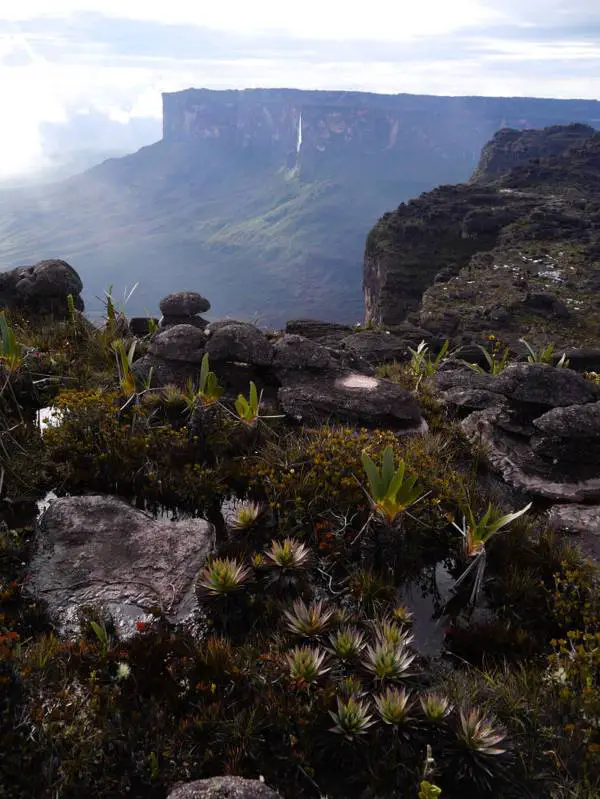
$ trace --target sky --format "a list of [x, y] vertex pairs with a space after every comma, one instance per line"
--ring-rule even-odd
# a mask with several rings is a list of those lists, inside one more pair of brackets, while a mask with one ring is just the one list
[[4, 0], [0, 12], [0, 180], [48, 165], [60, 149], [133, 150], [160, 137], [161, 92], [194, 87], [221, 88], [284, 87], [457, 95], [522, 96], [600, 99], [600, 0], [370, 0], [355, 5], [339, 0], [304, 0], [294, 3], [277, 0], [159, 0], [21, 0], [11, 3]]

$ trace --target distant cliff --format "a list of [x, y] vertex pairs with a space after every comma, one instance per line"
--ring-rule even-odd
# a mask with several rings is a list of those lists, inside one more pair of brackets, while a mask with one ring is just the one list
[[523, 131], [500, 130], [485, 147], [470, 183], [440, 187], [400, 206], [395, 212], [385, 214], [368, 236], [365, 258], [364, 289], [367, 320], [394, 326], [408, 316], [442, 335], [465, 340], [501, 329], [508, 337], [543, 331], [565, 343], [594, 339], [600, 319], [600, 302], [597, 298], [600, 285], [600, 134], [588, 126], [578, 124]]
[[210, 294], [214, 313], [248, 317], [256, 314], [264, 323], [278, 325], [293, 316], [321, 317], [343, 322], [357, 322], [363, 315], [361, 287], [364, 243], [369, 230], [386, 210], [439, 184], [455, 184], [470, 178], [484, 144], [502, 127], [530, 128], [570, 122], [594, 124], [600, 119], [600, 102], [509, 98], [445, 97], [289, 90], [214, 91], [194, 89], [164, 95], [163, 140], [127, 157], [113, 159], [62, 184], [31, 193], [0, 195], [0, 269], [56, 256], [72, 262], [84, 279], [87, 308], [93, 311], [107, 286], [140, 283], [128, 306], [132, 314], [154, 309], [158, 299], [177, 286]]

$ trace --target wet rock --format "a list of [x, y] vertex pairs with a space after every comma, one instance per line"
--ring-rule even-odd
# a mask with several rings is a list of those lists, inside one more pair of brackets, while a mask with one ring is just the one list
[[339, 348], [350, 352], [373, 365], [406, 360], [409, 355], [409, 345], [399, 337], [383, 331], [362, 331], [353, 334], [341, 340], [339, 344]]
[[355, 373], [337, 377], [302, 378], [292, 385], [282, 387], [278, 393], [278, 400], [284, 412], [299, 421], [318, 423], [327, 420], [369, 427], [388, 427], [397, 431], [420, 432], [425, 428], [418, 406], [412, 394], [391, 381]]
[[240, 362], [258, 366], [267, 366], [271, 364], [273, 359], [273, 347], [265, 335], [255, 327], [248, 324], [231, 323], [215, 328], [210, 325], [209, 336], [206, 342], [206, 350], [211, 360]]
[[202, 360], [207, 342], [204, 332], [189, 324], [185, 324], [172, 327], [156, 334], [152, 339], [149, 345], [149, 353], [157, 357], [168, 360], [199, 364]]
[[285, 334], [273, 344], [274, 355], [273, 360], [273, 368], [286, 370], [293, 369], [324, 370], [332, 365], [332, 353], [325, 347], [300, 335], [292, 334]]
[[19, 267], [7, 272], [0, 273], [0, 307], [17, 310], [32, 315], [52, 315], [60, 318], [69, 315], [67, 296], [72, 295], [76, 310], [84, 311], [84, 304], [80, 294], [84, 286], [78, 274], [65, 260], [51, 259], [39, 262], [33, 266]]
[[279, 795], [258, 780], [250, 780], [239, 777], [225, 776], [227, 777], [216, 777], [178, 785], [169, 794], [167, 799], [278, 799]]
[[600, 505], [564, 504], [553, 505], [548, 515], [548, 525], [549, 529], [559, 533], [574, 534], [578, 536], [576, 540], [584, 555], [600, 562]]
[[54, 499], [38, 522], [37, 549], [31, 564], [30, 588], [35, 595], [46, 602], [51, 615], [65, 632], [70, 634], [76, 630], [78, 610], [85, 606], [101, 606], [112, 615], [119, 633], [126, 636], [135, 632], [135, 622], [157, 606], [174, 622], [182, 622], [195, 608], [194, 580], [214, 545], [213, 525], [199, 519], [170, 522], [156, 521], [149, 515], [112, 496], [92, 495]]
[[135, 336], [142, 337], [150, 334], [152, 328], [158, 325], [159, 320], [155, 318], [143, 317], [131, 317], [128, 323], [130, 333]]
[[210, 309], [210, 302], [199, 293], [183, 291], [171, 294], [161, 300], [159, 304], [160, 310], [164, 317], [173, 316], [194, 316], [197, 314], [204, 313]]

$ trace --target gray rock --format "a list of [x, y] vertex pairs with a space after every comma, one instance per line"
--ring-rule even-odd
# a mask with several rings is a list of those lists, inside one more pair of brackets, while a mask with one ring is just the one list
[[556, 532], [579, 535], [577, 542], [584, 555], [600, 563], [600, 505], [559, 504], [552, 507], [549, 512], [548, 519], [548, 528]]
[[332, 366], [332, 353], [325, 347], [300, 335], [292, 334], [285, 334], [273, 344], [274, 355], [273, 360], [273, 367], [277, 369], [294, 369], [324, 370]]
[[166, 360], [181, 361], [198, 364], [202, 361], [207, 340], [203, 331], [189, 324], [181, 324], [157, 333], [152, 339], [148, 348], [150, 354]]
[[222, 319], [212, 320], [206, 327], [205, 333], [209, 336], [224, 327], [231, 325], [240, 325], [249, 327], [253, 329], [257, 329], [256, 326], [251, 323], [246, 321], [227, 318]]
[[0, 306], [18, 310], [33, 314], [54, 314], [60, 317], [68, 314], [67, 296], [71, 294], [74, 300], [75, 308], [80, 311], [84, 311], [84, 304], [80, 294], [83, 288], [82, 282], [78, 274], [67, 262], [57, 259], [50, 259], [38, 263], [33, 266], [21, 267], [0, 274]]
[[218, 361], [228, 361], [246, 363], [256, 366], [267, 366], [271, 364], [273, 359], [273, 347], [265, 335], [255, 327], [248, 324], [231, 323], [215, 328], [210, 324], [209, 329], [210, 334], [206, 342], [206, 351], [211, 359]]
[[506, 413], [503, 409], [489, 408], [481, 411], [476, 411], [463, 420], [462, 427], [467, 437], [474, 443], [483, 445], [485, 457], [491, 468], [499, 474], [510, 487], [534, 496], [560, 503], [572, 502], [577, 503], [600, 502], [600, 476], [586, 479], [571, 479], [568, 474], [554, 475], [552, 464], [532, 451], [529, 440], [526, 436], [508, 434], [498, 425], [502, 423], [501, 417]]
[[[590, 348], [577, 348], [567, 349], [565, 353], [569, 363], [569, 368], [579, 372], [600, 372], [600, 348]], [[562, 355], [562, 351], [558, 351], [555, 357], [557, 361]]]
[[194, 292], [183, 291], [171, 294], [161, 300], [159, 304], [160, 309], [163, 316], [191, 316], [208, 311], [211, 306], [208, 300], [198, 293]]
[[564, 407], [556, 407], [534, 420], [533, 424], [540, 433], [532, 437], [530, 442], [533, 452], [550, 460], [571, 477], [585, 478], [600, 475], [600, 402]]
[[318, 423], [327, 420], [370, 427], [388, 427], [398, 431], [411, 432], [421, 432], [425, 426], [418, 407], [412, 394], [391, 381], [355, 373], [349, 373], [344, 376], [300, 379], [295, 384], [281, 387], [278, 393], [279, 403], [286, 414], [300, 421]]
[[180, 361], [169, 361], [152, 355], [146, 354], [133, 363], [132, 370], [141, 385], [146, 383], [150, 379], [152, 388], [170, 385], [178, 385], [183, 387], [189, 378], [193, 379], [197, 378], [199, 371], [198, 365]]
[[519, 363], [510, 365], [496, 377], [490, 378], [493, 382], [487, 387], [496, 393], [502, 394], [513, 401], [544, 406], [549, 408], [594, 402], [600, 399], [600, 386], [595, 385], [576, 372], [570, 369], [560, 369], [544, 364]]
[[203, 330], [208, 326], [209, 321], [200, 316], [184, 316], [166, 315], [161, 317], [159, 324], [160, 329], [165, 329], [183, 324], [187, 324]]
[[167, 799], [278, 799], [279, 795], [258, 780], [250, 780], [239, 777], [228, 776], [224, 777], [217, 777], [178, 785], [169, 794]]
[[158, 326], [158, 319], [146, 317], [133, 317], [129, 319], [129, 330], [132, 335], [137, 336], [144, 336], [149, 335], [152, 323]]
[[468, 388], [463, 388], [459, 386], [454, 386], [445, 391], [441, 392], [441, 396], [444, 402], [456, 408], [468, 411], [480, 410], [492, 407], [498, 407], [506, 404], [506, 400], [503, 396], [484, 389]]
[[342, 324], [317, 320], [307, 319], [288, 320], [285, 330], [286, 333], [300, 335], [306, 338], [331, 346], [337, 345], [342, 339], [354, 332], [352, 327]]
[[76, 632], [77, 610], [84, 606], [103, 606], [113, 617], [119, 633], [126, 636], [135, 632], [135, 622], [155, 607], [160, 607], [168, 618], [176, 622], [184, 621], [194, 610], [194, 582], [214, 544], [214, 529], [207, 521], [196, 519], [173, 522], [156, 521], [149, 515], [112, 496], [93, 495], [53, 500], [38, 523], [37, 549], [30, 567], [30, 587], [35, 596], [46, 601], [51, 615], [66, 633]]
[[339, 348], [353, 353], [371, 364], [381, 364], [389, 362], [405, 360], [409, 353], [408, 344], [393, 334], [380, 331], [361, 331], [344, 338], [339, 344]]

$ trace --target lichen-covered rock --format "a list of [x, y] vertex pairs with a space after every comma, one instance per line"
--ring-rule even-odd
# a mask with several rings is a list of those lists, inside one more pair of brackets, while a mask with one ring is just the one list
[[256, 366], [269, 366], [273, 360], [273, 346], [264, 334], [251, 324], [229, 323], [217, 327], [210, 325], [207, 329], [208, 337], [205, 341], [206, 351], [211, 359], [218, 361], [228, 361], [246, 363]]
[[317, 423], [328, 420], [368, 427], [387, 427], [400, 432], [422, 432], [425, 428], [418, 406], [412, 394], [391, 381], [355, 373], [348, 373], [343, 376], [301, 378], [293, 384], [283, 386], [278, 393], [278, 400], [285, 413], [299, 421]]
[[203, 330], [208, 326], [209, 321], [200, 316], [170, 315], [163, 315], [159, 322], [160, 329], [165, 329], [183, 324], [187, 324]]
[[306, 338], [317, 341], [327, 346], [337, 346], [341, 340], [351, 334], [353, 330], [350, 326], [338, 323], [309, 319], [297, 319], [286, 322], [285, 332], [291, 334], [300, 335]]
[[67, 262], [57, 259], [50, 259], [39, 262], [33, 266], [21, 267], [0, 274], [0, 308], [4, 307], [21, 311], [33, 315], [52, 315], [64, 318], [68, 313], [67, 295], [72, 295], [76, 310], [84, 311], [84, 304], [80, 294], [84, 286], [78, 274]]
[[166, 360], [181, 361], [188, 363], [200, 364], [204, 354], [207, 341], [203, 331], [189, 324], [181, 324], [159, 332], [152, 338], [148, 349], [150, 354]]
[[211, 307], [209, 301], [197, 292], [182, 291], [182, 292], [173, 293], [162, 299], [159, 304], [160, 309], [163, 316], [193, 316], [208, 311]]
[[332, 362], [331, 352], [325, 347], [300, 335], [292, 334], [285, 334], [273, 344], [274, 355], [273, 364], [274, 369], [293, 369], [324, 370], [331, 366]]
[[551, 407], [566, 406], [593, 402], [600, 399], [600, 386], [595, 385], [571, 369], [559, 369], [543, 364], [518, 363], [510, 365], [496, 377], [492, 379], [493, 390], [516, 402]]
[[160, 358], [150, 354], [146, 354], [133, 363], [132, 370], [140, 385], [144, 385], [149, 381], [152, 388], [170, 385], [178, 385], [183, 387], [188, 379], [196, 379], [200, 370], [197, 364]]
[[538, 455], [549, 459], [571, 477], [586, 478], [600, 475], [600, 402], [564, 407], [556, 407], [534, 420], [533, 424], [539, 433], [531, 438], [531, 450]]
[[119, 633], [125, 636], [135, 632], [135, 622], [157, 606], [173, 621], [184, 621], [194, 610], [194, 585], [196, 576], [214, 546], [214, 530], [212, 524], [200, 519], [162, 522], [113, 496], [91, 495], [54, 499], [39, 520], [37, 535], [37, 549], [30, 567], [30, 590], [47, 603], [50, 614], [67, 634], [75, 630], [78, 610], [85, 606], [101, 605], [112, 615]]
[[217, 777], [178, 785], [168, 795], [167, 799], [278, 799], [279, 795], [269, 788], [263, 782], [256, 780], [250, 780], [233, 776]]

